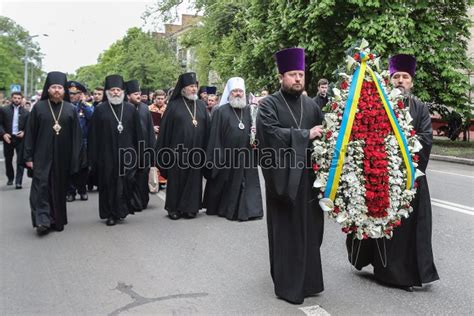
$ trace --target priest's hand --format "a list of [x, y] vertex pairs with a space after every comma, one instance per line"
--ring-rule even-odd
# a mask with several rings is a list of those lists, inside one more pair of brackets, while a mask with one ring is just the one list
[[154, 130], [156, 134], [157, 133], [158, 135], [159, 131], [159, 126], [154, 126]]
[[33, 162], [29, 161], [30, 162], [26, 162], [25, 164], [27, 168], [32, 169], [33, 169]]
[[23, 138], [24, 134], [23, 130], [22, 132], [21, 130], [20, 132], [16, 134], [17, 138]]
[[8, 144], [12, 143], [11, 142], [11, 135], [7, 133], [6, 132], [3, 136], [4, 141]]
[[311, 140], [315, 139], [317, 137], [321, 137], [322, 135], [322, 125], [317, 125], [310, 129], [310, 133], [309, 138]]

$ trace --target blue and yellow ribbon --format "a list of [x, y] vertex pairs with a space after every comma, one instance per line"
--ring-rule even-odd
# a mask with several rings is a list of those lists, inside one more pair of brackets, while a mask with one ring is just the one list
[[407, 171], [407, 177], [406, 188], [411, 189], [414, 184], [414, 177], [415, 171], [409, 150], [406, 138], [398, 123], [398, 121], [378, 77], [367, 64], [368, 56], [361, 52], [360, 55], [361, 63], [356, 69], [353, 75], [353, 79], [349, 89], [349, 93], [342, 119], [341, 126], [336, 142], [335, 151], [330, 168], [324, 197], [334, 201], [339, 184], [347, 148], [350, 137], [360, 95], [362, 84], [365, 76], [365, 72], [368, 71], [373, 79], [385, 110], [387, 114], [399, 146]]

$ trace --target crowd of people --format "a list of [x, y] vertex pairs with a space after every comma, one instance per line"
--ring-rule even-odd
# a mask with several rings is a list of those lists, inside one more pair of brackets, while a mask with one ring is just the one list
[[[97, 87], [89, 97], [86, 87], [79, 82], [67, 80], [66, 74], [59, 72], [48, 73], [41, 96], [30, 111], [22, 104], [23, 96], [20, 92], [11, 93], [11, 103], [2, 107], [0, 113], [0, 136], [3, 140], [8, 185], [21, 189], [24, 167], [32, 178], [30, 197], [31, 218], [38, 235], [44, 235], [53, 230], [62, 231], [67, 223], [67, 204], [76, 200], [77, 194], [82, 202], [89, 199], [87, 192], [97, 187], [99, 199], [99, 216], [109, 227], [148, 207], [150, 193], [166, 190], [165, 209], [170, 220], [192, 219], [204, 208], [208, 215], [216, 215], [239, 221], [263, 218], [263, 205], [258, 172], [261, 151], [271, 148], [275, 154], [266, 157], [272, 168], [262, 168], [266, 193], [266, 210], [271, 272], [277, 297], [299, 305], [306, 298], [324, 290], [320, 252], [323, 237], [324, 217], [318, 202], [318, 192], [313, 187], [315, 176], [311, 168], [294, 168], [283, 163], [284, 150], [291, 150], [298, 161], [308, 162], [312, 140], [321, 137], [324, 117], [322, 107], [328, 103], [328, 81], [322, 78], [318, 83], [318, 95], [313, 99], [305, 94], [305, 57], [303, 48], [288, 48], [275, 53], [280, 89], [271, 95], [264, 89], [258, 98], [247, 98], [244, 78], [231, 77], [219, 97], [216, 87], [199, 87], [195, 72], [180, 74], [174, 89], [150, 91], [141, 88], [137, 80], [126, 81], [118, 74], [106, 76], [103, 87]], [[407, 290], [438, 279], [431, 248], [431, 209], [426, 181], [421, 181], [412, 215], [402, 224], [403, 230], [396, 232], [387, 252], [387, 258], [392, 258], [391, 252], [397, 253], [397, 259], [387, 266], [379, 266], [374, 255], [360, 259], [358, 269], [370, 264], [375, 266], [378, 279]], [[404, 90], [416, 130], [422, 136], [425, 154], [421, 163], [426, 167], [429, 158], [431, 127], [426, 106], [411, 94], [416, 62], [412, 56], [398, 55], [389, 60], [392, 85]], [[17, 170], [15, 179], [12, 160], [14, 150], [17, 155]], [[365, 254], [370, 253], [368, 244], [364, 246]]]

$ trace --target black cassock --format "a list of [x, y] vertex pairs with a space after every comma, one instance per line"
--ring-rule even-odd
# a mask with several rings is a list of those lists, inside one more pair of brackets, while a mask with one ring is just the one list
[[[257, 137], [260, 154], [259, 159], [265, 180], [267, 209], [267, 222], [269, 242], [271, 273], [277, 296], [293, 303], [302, 303], [305, 297], [321, 292], [324, 288], [320, 255], [320, 248], [323, 237], [324, 222], [323, 213], [318, 203], [317, 192], [313, 188], [315, 176], [311, 166], [311, 142], [309, 138], [309, 130], [313, 127], [322, 123], [323, 115], [320, 109], [312, 99], [304, 95], [297, 97], [285, 93], [278, 92], [262, 100], [257, 117]], [[302, 118], [299, 130], [295, 120], [299, 123]], [[301, 116], [301, 100], [303, 107], [303, 115]], [[288, 102], [288, 106], [283, 99], [283, 94]], [[288, 107], [293, 111], [294, 120]]]
[[[125, 218], [126, 216], [142, 209], [142, 203], [140, 193], [136, 181], [136, 173], [143, 155], [139, 147], [139, 142], [143, 140], [139, 114], [135, 107], [128, 102], [124, 102], [122, 120], [123, 130], [120, 134], [117, 128], [118, 123], [108, 102], [108, 100], [99, 104], [95, 110], [90, 125], [88, 144], [89, 162], [92, 169], [97, 173], [98, 179], [99, 203], [99, 214], [101, 219], [113, 218], [118, 219]], [[121, 113], [121, 104], [112, 106], [119, 120]], [[131, 161], [127, 158], [133, 156], [137, 159]]]
[[[378, 280], [391, 285], [406, 287], [411, 286], [420, 286], [424, 283], [432, 282], [439, 279], [438, 273], [434, 264], [433, 255], [433, 250], [431, 246], [431, 229], [432, 231], [430, 193], [425, 175], [415, 180], [419, 183], [416, 194], [411, 204], [414, 210], [407, 219], [402, 219], [402, 224], [394, 230], [392, 240], [376, 240], [370, 239], [361, 241], [353, 240], [352, 235], [348, 235], [346, 242], [349, 259], [358, 270], [371, 263], [374, 267], [374, 275]], [[426, 105], [412, 95], [411, 97], [405, 100], [405, 105], [410, 107], [410, 114], [413, 119], [412, 124], [423, 148], [418, 154], [420, 158], [418, 168], [425, 174], [433, 141], [433, 132], [431, 126], [431, 118]], [[356, 261], [357, 251], [359, 255]]]
[[[160, 174], [167, 179], [167, 183], [165, 209], [169, 212], [176, 212], [180, 214], [197, 214], [202, 207], [202, 195], [203, 165], [205, 162], [205, 154], [210, 126], [210, 120], [204, 102], [196, 100], [196, 112], [197, 126], [193, 125], [191, 112], [194, 116], [194, 101], [186, 100], [186, 102], [182, 96], [170, 101], [161, 121], [160, 130], [155, 149], [157, 153], [157, 163], [160, 170]], [[171, 162], [167, 153], [171, 153], [174, 157]]]
[[[43, 225], [48, 227], [53, 226], [58, 230], [62, 230], [67, 223], [66, 195], [70, 176], [78, 171], [86, 161], [81, 161], [82, 133], [79, 121], [75, 107], [70, 103], [65, 101], [58, 122], [61, 127], [59, 135], [53, 130], [54, 120], [47, 100], [40, 100], [33, 108], [28, 119], [25, 135], [23, 158], [25, 162], [33, 162], [33, 177], [30, 194], [30, 202], [33, 226]], [[62, 103], [56, 104], [51, 102], [52, 109], [57, 119]]]
[[143, 209], [147, 208], [149, 200], [149, 195], [148, 178], [151, 165], [153, 162], [153, 152], [156, 140], [154, 130], [152, 118], [149, 110], [147, 105], [141, 102], [136, 108], [139, 114], [142, 133], [144, 140], [144, 147], [145, 153], [143, 158], [145, 163], [144, 168], [138, 169], [136, 175], [137, 183], [142, 201], [142, 205]]
[[[204, 202], [208, 215], [217, 215], [225, 217], [230, 220], [246, 220], [263, 217], [262, 199], [256, 158], [253, 149], [250, 145], [250, 133], [251, 125], [250, 108], [234, 109], [228, 104], [224, 104], [213, 112], [209, 141], [207, 151], [207, 159], [214, 167], [209, 172], [205, 193]], [[244, 126], [244, 130], [239, 128], [241, 114]]]
[[[432, 216], [430, 196], [426, 176], [417, 178], [418, 185], [417, 192], [412, 202], [413, 211], [407, 219], [402, 219], [400, 226], [394, 230], [392, 240], [380, 240], [364, 239], [360, 245], [358, 240], [352, 241], [352, 235], [348, 235], [346, 242], [350, 262], [352, 254], [352, 262], [358, 270], [371, 263], [374, 267], [374, 275], [380, 281], [392, 285], [405, 287], [412, 286], [420, 286], [424, 283], [428, 283], [439, 279], [433, 257], [431, 240], [432, 232]], [[412, 96], [404, 101], [408, 107], [413, 120], [412, 124], [423, 148], [418, 154], [420, 158], [418, 168], [425, 174], [428, 163], [432, 145], [432, 128], [430, 115], [427, 106], [416, 98]], [[357, 251], [359, 255], [356, 261]]]

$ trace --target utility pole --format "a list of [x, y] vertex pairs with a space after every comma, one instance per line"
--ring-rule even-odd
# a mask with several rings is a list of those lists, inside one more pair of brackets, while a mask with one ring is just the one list
[[33, 95], [33, 89], [34, 89], [33, 85], [34, 69], [34, 64], [35, 63], [31, 62], [30, 67], [31, 68], [30, 71], [30, 96]]
[[28, 81], [27, 83], [28, 77], [28, 46], [26, 43], [25, 48], [24, 65], [24, 93], [23, 93], [26, 98], [27, 95], [27, 87]]

